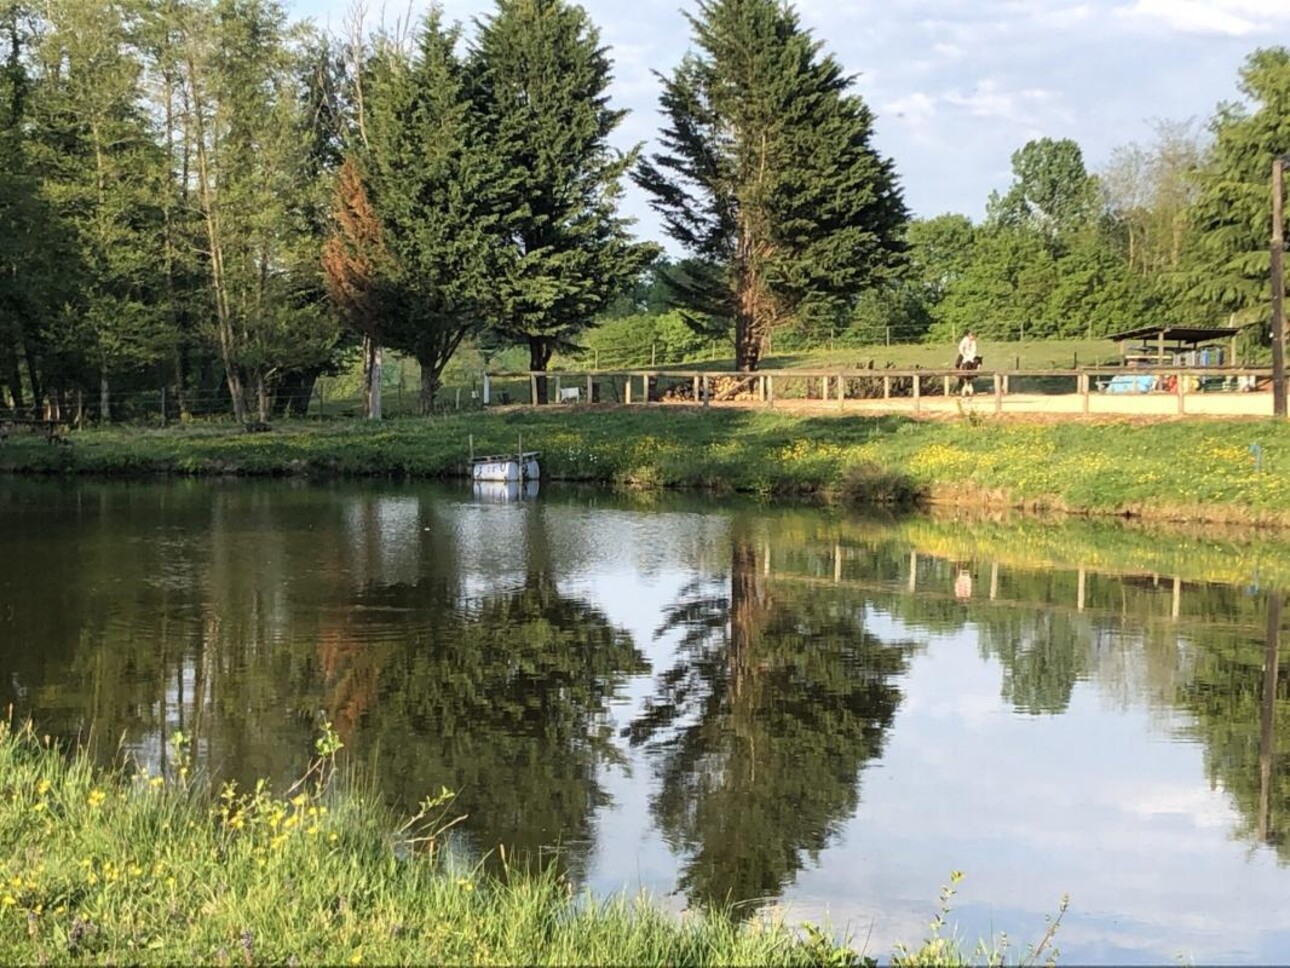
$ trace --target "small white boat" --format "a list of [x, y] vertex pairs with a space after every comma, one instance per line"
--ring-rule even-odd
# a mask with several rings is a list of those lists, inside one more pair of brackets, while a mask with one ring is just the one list
[[538, 460], [539, 452], [529, 451], [506, 455], [491, 455], [471, 458], [472, 479], [477, 482], [518, 482], [537, 481], [541, 475]]

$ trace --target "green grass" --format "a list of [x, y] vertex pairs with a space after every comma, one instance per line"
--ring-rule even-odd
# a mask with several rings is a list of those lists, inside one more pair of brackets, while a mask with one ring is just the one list
[[[875, 963], [811, 924], [797, 928], [766, 918], [741, 924], [719, 914], [676, 917], [645, 898], [600, 900], [579, 894], [553, 874], [489, 873], [453, 865], [437, 845], [447, 823], [441, 796], [401, 828], [369, 798], [326, 783], [339, 745], [325, 728], [318, 758], [306, 780], [280, 795], [261, 785], [249, 793], [226, 788], [213, 795], [188, 775], [181, 737], [173, 773], [158, 777], [136, 769], [107, 772], [95, 768], [82, 750], [65, 755], [31, 730], [0, 723], [0, 948], [13, 963], [412, 964], [847, 965]], [[949, 895], [944, 895], [931, 937], [917, 950], [897, 949], [898, 963], [967, 964], [959, 946], [940, 937]], [[975, 956], [997, 963], [999, 948], [981, 945]]]
[[[693, 487], [771, 495], [851, 496], [859, 503], [910, 504], [929, 496], [941, 502], [1050, 509], [1092, 514], [1130, 514], [1159, 519], [1290, 524], [1290, 423], [1271, 420], [1208, 420], [1137, 422], [1126, 420], [1028, 422], [974, 417], [950, 421], [922, 421], [904, 417], [799, 416], [765, 411], [644, 406], [497, 411], [439, 418], [404, 418], [373, 425], [361, 421], [284, 425], [270, 433], [246, 434], [218, 425], [179, 427], [163, 431], [114, 429], [73, 434], [71, 446], [54, 446], [23, 435], [0, 445], [0, 471], [41, 473], [251, 475], [352, 475], [437, 478], [464, 474], [471, 435], [476, 454], [513, 451], [520, 445], [541, 451], [544, 477], [635, 487]], [[1249, 447], [1263, 447], [1263, 470], [1257, 468]]]
[[[825, 368], [833, 366], [873, 365], [880, 368], [890, 365], [896, 368], [944, 368], [953, 366], [958, 346], [948, 343], [918, 343], [784, 352], [770, 355], [762, 360], [762, 368]], [[1062, 369], [1119, 362], [1119, 344], [1105, 340], [1054, 340], [1015, 342], [978, 340], [978, 348], [987, 368]]]

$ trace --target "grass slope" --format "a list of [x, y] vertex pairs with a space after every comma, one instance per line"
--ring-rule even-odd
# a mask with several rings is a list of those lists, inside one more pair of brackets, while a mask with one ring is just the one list
[[[531, 449], [541, 450], [543, 474], [551, 478], [643, 487], [704, 487], [769, 495], [802, 494], [848, 495], [860, 502], [908, 503], [924, 496], [937, 502], [1053, 509], [1090, 514], [1132, 514], [1161, 519], [1290, 524], [1290, 424], [1272, 420], [1106, 421], [918, 420], [896, 416], [870, 417], [806, 416], [747, 410], [639, 406], [496, 411], [441, 418], [392, 420], [375, 426], [362, 421], [285, 425], [270, 433], [246, 434], [219, 425], [154, 431], [115, 429], [74, 434], [72, 446], [54, 446], [37, 439], [14, 437], [0, 447], [0, 470], [30, 473], [151, 474], [321, 474], [446, 477], [464, 474], [471, 436], [476, 454]], [[1250, 449], [1261, 447], [1261, 467]]]

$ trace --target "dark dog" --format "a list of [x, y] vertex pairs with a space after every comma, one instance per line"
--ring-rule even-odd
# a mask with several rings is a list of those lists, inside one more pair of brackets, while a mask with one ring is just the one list
[[[964, 361], [961, 355], [956, 355], [955, 369], [969, 373], [979, 370], [983, 361], [980, 356], [971, 361]], [[970, 397], [974, 395], [973, 377], [968, 375], [960, 375], [958, 388], [960, 393], [964, 396]]]

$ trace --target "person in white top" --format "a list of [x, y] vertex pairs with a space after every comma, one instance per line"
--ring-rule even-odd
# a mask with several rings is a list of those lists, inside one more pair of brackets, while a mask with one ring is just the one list
[[[980, 364], [975, 335], [970, 330], [959, 343], [958, 352], [958, 357], [955, 364], [956, 369], [977, 370]], [[960, 391], [963, 396], [970, 397], [974, 395], [974, 387], [972, 377], [965, 375], [960, 377]]]

